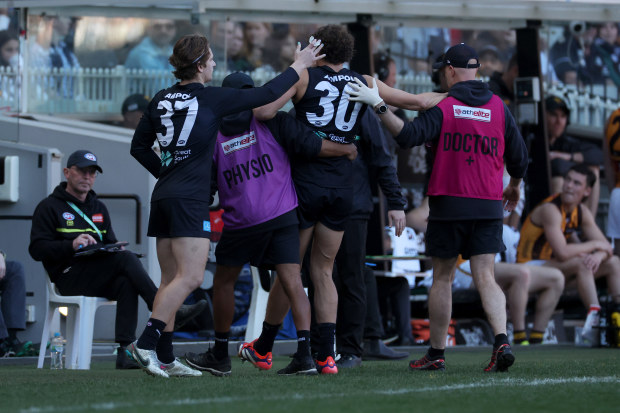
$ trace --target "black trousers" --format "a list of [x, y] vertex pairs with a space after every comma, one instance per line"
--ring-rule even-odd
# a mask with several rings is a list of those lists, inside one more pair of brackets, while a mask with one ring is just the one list
[[138, 314], [138, 296], [142, 297], [151, 312], [157, 289], [140, 261], [132, 252], [126, 251], [120, 252], [99, 254], [76, 259], [69, 268], [62, 273], [53, 275], [53, 280], [62, 295], [81, 295], [106, 298], [117, 301], [117, 306], [115, 330], [115, 341], [121, 343], [128, 343], [134, 341]]
[[411, 304], [409, 299], [410, 293], [410, 287], [406, 278], [402, 277], [377, 277], [377, 287], [379, 302], [381, 313], [385, 316], [392, 314], [395, 320], [395, 326], [399, 335], [401, 345], [411, 345], [415, 344], [413, 337], [411, 325]]
[[366, 314], [364, 328], [364, 339], [379, 339], [384, 336], [384, 332], [382, 320], [379, 303], [377, 279], [372, 269], [366, 267], [364, 270], [364, 275], [366, 286]]
[[365, 264], [367, 229], [368, 221], [361, 219], [351, 219], [347, 222], [341, 245], [335, 260], [334, 280], [338, 294], [338, 305], [336, 335], [337, 351], [341, 353], [346, 353], [361, 356], [367, 305], [366, 295]]

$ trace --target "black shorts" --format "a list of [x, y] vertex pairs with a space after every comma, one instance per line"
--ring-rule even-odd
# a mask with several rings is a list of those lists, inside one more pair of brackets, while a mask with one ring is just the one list
[[483, 254], [495, 254], [505, 251], [505, 247], [502, 240], [503, 224], [502, 219], [488, 219], [484, 220], [472, 220], [450, 221], [433, 220], [429, 221], [426, 234], [426, 255], [433, 257], [444, 258], [450, 258], [457, 257], [460, 253], [463, 259], [468, 259], [472, 256]]
[[318, 222], [335, 231], [344, 231], [346, 223], [350, 216], [352, 208], [353, 192], [353, 187], [341, 188], [326, 188], [311, 184], [305, 183], [302, 185], [296, 185], [298, 200], [299, 204], [298, 208], [300, 224], [300, 229], [310, 228]]
[[151, 208], [147, 235], [151, 237], [164, 238], [184, 237], [203, 238], [211, 238], [211, 228], [209, 214], [209, 202], [187, 199], [168, 198], [160, 200], [151, 202]]
[[255, 227], [228, 231], [224, 230], [215, 250], [216, 261], [218, 265], [235, 266], [241, 266], [249, 262], [252, 266], [272, 268], [279, 264], [300, 264], [299, 253], [300, 245], [298, 224], [278, 228], [265, 231], [257, 231]]

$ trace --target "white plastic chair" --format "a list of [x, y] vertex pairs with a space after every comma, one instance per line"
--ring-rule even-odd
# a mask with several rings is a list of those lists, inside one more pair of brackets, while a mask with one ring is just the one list
[[259, 337], [262, 330], [262, 324], [265, 318], [269, 292], [263, 289], [261, 282], [258, 268], [252, 266], [251, 271], [253, 283], [253, 287], [251, 301], [249, 311], [245, 337], [245, 342], [250, 342]]
[[90, 369], [95, 315], [98, 308], [104, 305], [116, 305], [116, 301], [110, 301], [106, 298], [81, 296], [63, 296], [58, 293], [55, 286], [48, 277], [46, 277], [48, 290], [48, 307], [42, 335], [37, 368], [42, 368], [46, 352], [46, 346], [50, 336], [50, 327], [54, 314], [59, 307], [68, 307], [68, 311], [66, 327], [66, 337], [67, 343], [65, 364], [67, 369]]

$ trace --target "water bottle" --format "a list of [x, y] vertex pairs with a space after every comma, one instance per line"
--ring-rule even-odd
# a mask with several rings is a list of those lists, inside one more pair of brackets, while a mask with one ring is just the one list
[[63, 360], [64, 344], [64, 340], [60, 333], [57, 331], [51, 341], [50, 348], [51, 362], [51, 366], [50, 364], [51, 369], [63, 369]]
[[620, 347], [620, 312], [616, 311], [614, 311], [611, 315], [611, 322], [613, 327], [612, 330], [612, 342], [616, 347]]

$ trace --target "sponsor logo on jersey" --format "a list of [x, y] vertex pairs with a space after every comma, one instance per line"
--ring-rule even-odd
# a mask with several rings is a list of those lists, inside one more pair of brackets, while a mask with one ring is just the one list
[[189, 94], [187, 94], [178, 92], [176, 93], [169, 93], [165, 95], [165, 98], [168, 99], [180, 99], [178, 98], [185, 100], [192, 98], [193, 97]]
[[188, 150], [175, 150], [174, 153], [174, 159], [175, 163], [177, 163], [185, 159], [189, 158], [189, 157], [191, 154], [191, 149], [186, 149]]
[[331, 133], [327, 136], [329, 136], [329, 140], [330, 140], [337, 143], [345, 144], [349, 143], [347, 137], [339, 136]]
[[249, 147], [257, 142], [256, 136], [254, 131], [250, 131], [249, 133], [229, 140], [220, 144], [225, 155], [227, 155], [238, 150], [244, 149]]
[[69, 212], [64, 212], [62, 215], [63, 219], [67, 220], [67, 221], [76, 219], [75, 218], [75, 216]]
[[74, 221], [72, 220], [67, 220], [66, 223], [67, 226], [74, 226]]
[[468, 106], [453, 105], [454, 117], [479, 121], [487, 122], [491, 122], [491, 110], [487, 109], [467, 107]]
[[211, 225], [210, 221], [205, 221], [207, 220], [203, 221], [203, 231], [210, 232], [211, 230]]
[[94, 214], [92, 217], [92, 221], [94, 222], [103, 223], [104, 221], [103, 215], [99, 213], [100, 214]]
[[341, 81], [354, 82], [356, 78], [355, 76], [343, 75], [336, 75], [332, 76], [328, 75], [325, 75], [324, 78], [325, 79], [329, 80], [331, 82], [337, 82]]
[[162, 166], [166, 166], [167, 167], [171, 162], [173, 158], [171, 153], [166, 151], [162, 151], [161, 158], [161, 160]]

